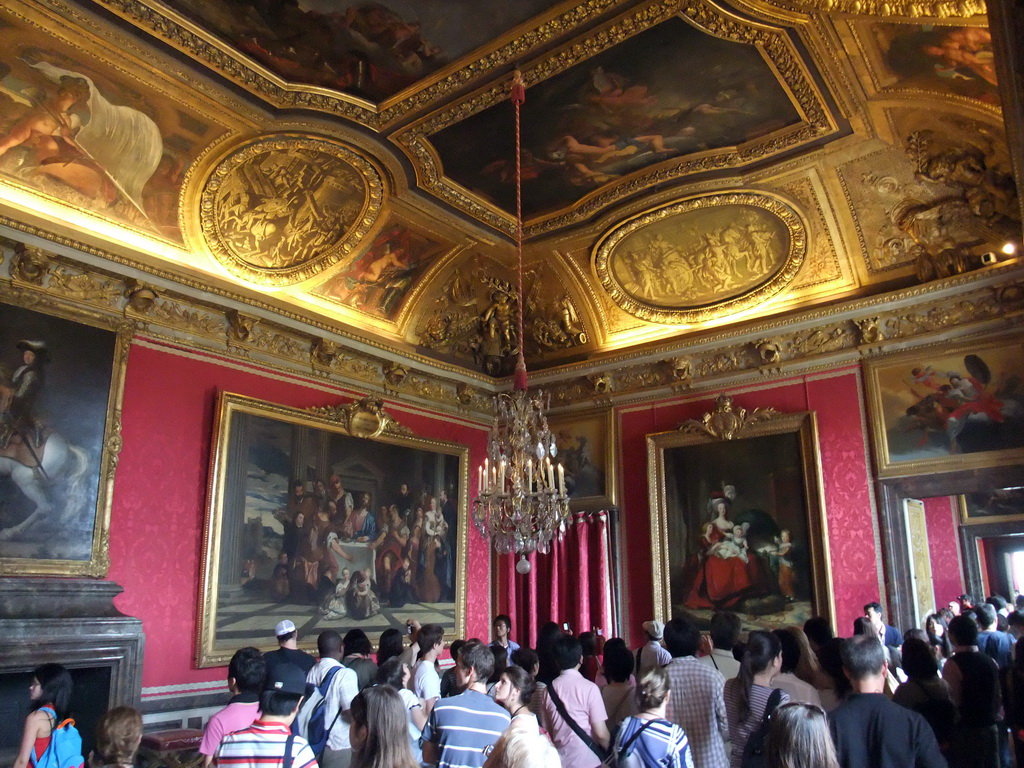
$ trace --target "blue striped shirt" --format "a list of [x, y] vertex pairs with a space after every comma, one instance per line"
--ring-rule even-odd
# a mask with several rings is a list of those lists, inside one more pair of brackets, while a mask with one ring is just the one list
[[483, 750], [497, 742], [510, 723], [510, 714], [485, 694], [472, 690], [468, 690], [460, 695], [437, 700], [423, 731], [423, 742], [435, 742], [440, 748], [439, 768], [482, 768], [486, 758]]
[[[693, 768], [693, 761], [686, 735], [680, 727], [664, 719], [658, 719], [652, 721], [631, 744], [627, 753], [628, 757], [618, 765], [641, 766], [645, 768]], [[632, 715], [623, 721], [616, 737], [614, 750], [618, 753], [624, 746], [648, 721]]]

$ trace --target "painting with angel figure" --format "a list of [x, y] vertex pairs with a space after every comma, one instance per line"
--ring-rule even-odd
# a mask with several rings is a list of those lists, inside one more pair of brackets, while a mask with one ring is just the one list
[[899, 355], [871, 362], [868, 366], [868, 383], [873, 407], [878, 414], [874, 420], [880, 472], [905, 472], [907, 467], [934, 468], [960, 468], [1018, 462], [1024, 455], [1024, 347], [1018, 337], [988, 342], [976, 342]]

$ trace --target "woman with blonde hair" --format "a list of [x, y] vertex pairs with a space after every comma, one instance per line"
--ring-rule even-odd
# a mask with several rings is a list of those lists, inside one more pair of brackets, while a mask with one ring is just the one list
[[772, 715], [764, 747], [765, 762], [766, 768], [840, 768], [829, 729], [825, 711], [818, 706], [797, 702], [789, 702], [778, 707]]
[[799, 648], [799, 658], [793, 673], [801, 680], [819, 690], [829, 686], [831, 682], [830, 678], [821, 669], [817, 656], [811, 646], [808, 638], [803, 629], [798, 626], [790, 626], [785, 628], [795, 639]]
[[666, 711], [670, 693], [670, 681], [667, 673], [662, 667], [652, 667], [641, 676], [636, 693], [638, 713], [623, 720], [616, 736], [613, 747], [618, 765], [624, 768], [693, 768], [693, 759], [686, 734], [680, 727], [666, 719]]
[[405, 704], [397, 691], [389, 685], [379, 685], [363, 689], [352, 701], [350, 710], [351, 720], [350, 736], [353, 750], [351, 768], [418, 768], [418, 762], [414, 759], [410, 746], [407, 714]]
[[561, 768], [562, 764], [556, 749], [545, 735], [525, 729], [508, 729], [489, 754], [483, 768]]
[[141, 714], [131, 707], [118, 707], [105, 712], [97, 727], [95, 747], [89, 756], [89, 768], [133, 768], [142, 736], [143, 724]]

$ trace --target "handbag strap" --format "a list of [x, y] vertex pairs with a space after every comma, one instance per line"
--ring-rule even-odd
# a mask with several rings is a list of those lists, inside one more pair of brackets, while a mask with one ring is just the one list
[[294, 740], [294, 734], [289, 734], [286, 740], [282, 762], [282, 768], [292, 768], [293, 759], [292, 752], [292, 748]]
[[570, 717], [566, 710], [564, 705], [555, 690], [552, 682], [546, 689], [554, 704], [559, 715], [563, 720], [584, 743], [599, 759], [604, 760], [607, 756], [606, 752], [595, 742], [591, 736], [584, 731], [574, 719]]
[[618, 749], [618, 759], [621, 761], [625, 759], [629, 754], [632, 746], [642, 733], [656, 721], [655, 719], [649, 719]]

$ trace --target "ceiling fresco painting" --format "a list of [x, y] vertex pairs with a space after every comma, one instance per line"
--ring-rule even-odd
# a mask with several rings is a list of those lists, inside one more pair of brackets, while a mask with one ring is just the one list
[[870, 35], [879, 52], [883, 70], [880, 84], [892, 88], [926, 90], [976, 99], [987, 104], [999, 105], [998, 86], [992, 49], [991, 34], [987, 28], [974, 26], [914, 25], [878, 22], [870, 24]]
[[392, 322], [397, 318], [404, 300], [408, 296], [424, 273], [447, 248], [436, 238], [409, 228], [400, 223], [389, 222], [374, 239], [369, 248], [355, 259], [350, 265], [310, 292], [331, 302]]
[[806, 226], [792, 206], [774, 197], [740, 193], [705, 196], [686, 200], [645, 214], [612, 230], [596, 247], [595, 267], [601, 282], [617, 304], [628, 312], [654, 322], [690, 322], [709, 319], [763, 302], [790, 284], [804, 262], [806, 251]]
[[[654, 27], [530, 89], [523, 109], [524, 213], [527, 219], [576, 204], [586, 194], [632, 173], [680, 156], [737, 145], [800, 122], [800, 116], [770, 66], [755, 46], [714, 38], [677, 17]], [[506, 211], [515, 211], [511, 107], [503, 102], [431, 136], [447, 177]]]
[[374, 101], [382, 101], [550, 7], [546, 0], [519, 0], [490, 7], [483, 13], [475, 0], [385, 0], [381, 2], [335, 2], [331, 0], [264, 0], [169, 0], [168, 5], [190, 16], [247, 55], [288, 81], [330, 88]]
[[[877, 0], [838, 0], [829, 7], [807, 0], [539, 0], [341, 0], [5, 0], [0, 11], [0, 219], [5, 227], [87, 251], [113, 275], [122, 264], [134, 269], [131, 312], [179, 318], [180, 337], [222, 340], [278, 359], [302, 357], [320, 374], [353, 370], [347, 345], [383, 350], [396, 367], [481, 379], [510, 375], [521, 347], [532, 369], [612, 368], [633, 357], [679, 358], [685, 345], [782, 325], [804, 312], [826, 313], [846, 301], [884, 302], [894, 292], [979, 270], [1020, 234], [1019, 202], [1000, 110], [991, 34], [982, 15], [927, 13], [947, 0], [897, 0], [883, 13]], [[514, 127], [508, 87], [518, 67], [528, 88], [522, 121], [525, 274], [521, 298], [516, 288]], [[774, 367], [787, 348], [773, 332], [692, 372], [717, 376], [746, 355]], [[46, 278], [28, 250], [1, 268], [35, 287], [69, 285], [68, 296], [108, 295], [108, 288]], [[232, 313], [190, 315], [162, 295], [167, 284], [177, 284], [232, 300]], [[808, 329], [802, 349], [827, 350], [871, 335], [851, 326]], [[659, 364], [653, 380], [682, 386], [681, 370]], [[599, 391], [589, 372], [580, 378], [580, 398]], [[290, 318], [288, 333], [271, 330], [277, 311]], [[360, 370], [369, 378], [385, 374], [377, 361]], [[515, 320], [520, 299], [525, 313], [521, 335]]]
[[211, 143], [223, 135], [225, 130], [182, 102], [167, 95], [152, 78], [136, 79], [82, 50], [64, 42], [9, 12], [0, 11], [0, 179], [26, 186], [75, 209], [88, 211], [168, 239], [180, 241], [178, 201], [185, 172], [194, 159]]

